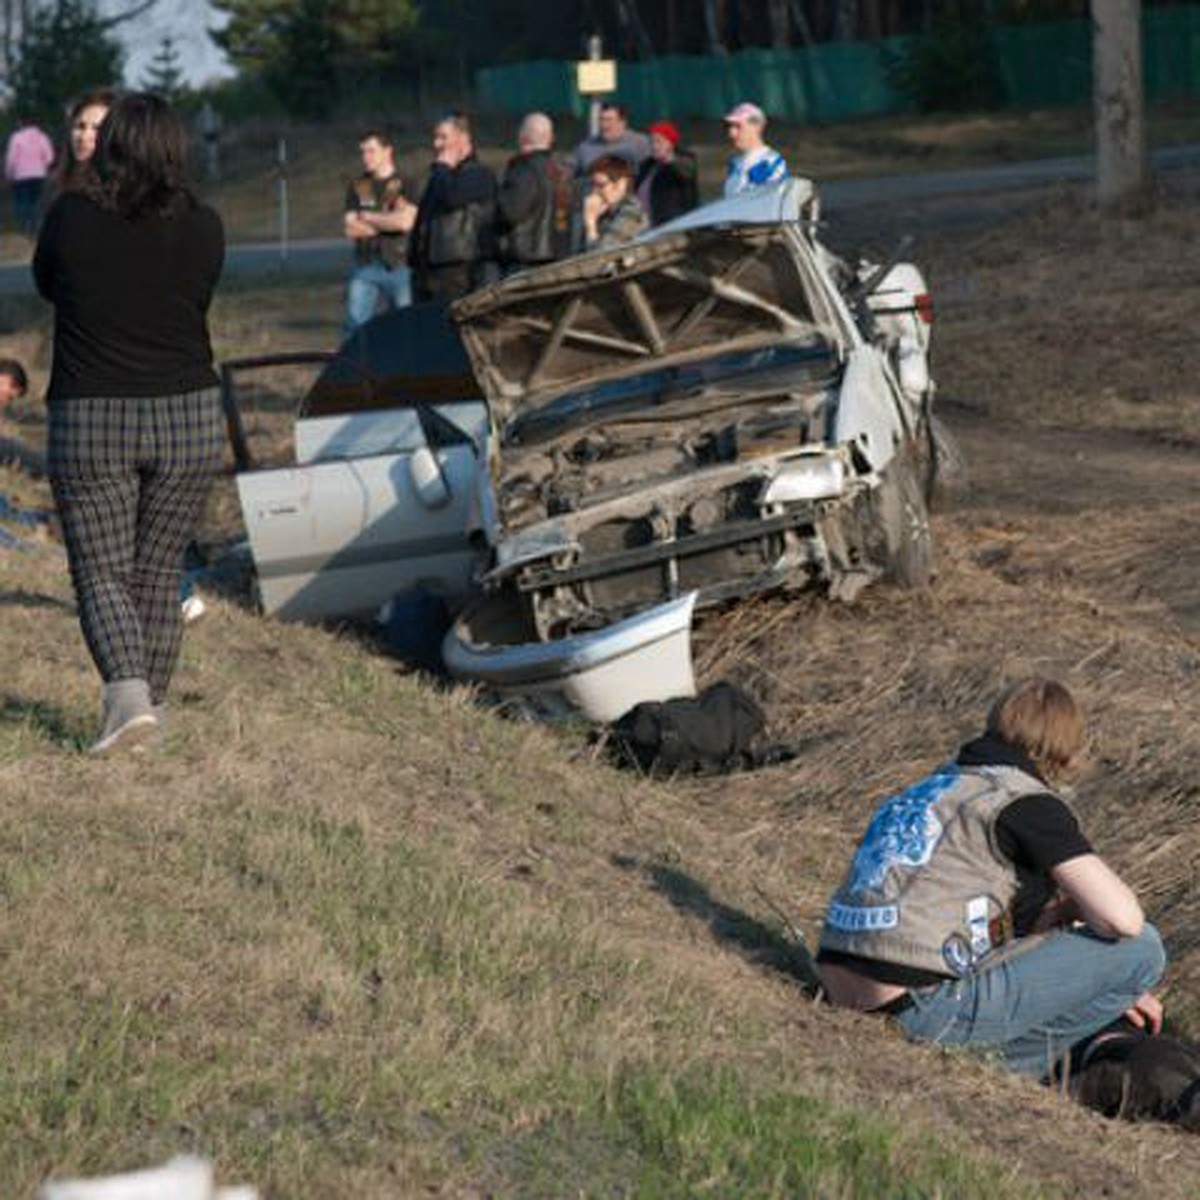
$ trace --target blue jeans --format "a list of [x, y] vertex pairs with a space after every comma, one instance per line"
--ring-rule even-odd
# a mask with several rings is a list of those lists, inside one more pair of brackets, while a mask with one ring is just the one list
[[997, 954], [997, 961], [966, 977], [911, 992], [913, 1006], [898, 1016], [898, 1022], [910, 1038], [950, 1046], [974, 1046], [995, 1051], [1002, 1065], [1011, 1071], [1047, 1078], [1055, 1062], [1075, 1044], [1108, 1025], [1158, 982], [1165, 967], [1165, 953], [1157, 930], [1148, 922], [1138, 937], [1107, 941], [1083, 931], [1065, 930], [1028, 938]]
[[358, 266], [351, 275], [348, 286], [344, 332], [348, 334], [374, 316], [381, 300], [388, 307], [402, 308], [411, 303], [411, 274], [408, 268], [402, 265], [390, 268], [380, 261]]

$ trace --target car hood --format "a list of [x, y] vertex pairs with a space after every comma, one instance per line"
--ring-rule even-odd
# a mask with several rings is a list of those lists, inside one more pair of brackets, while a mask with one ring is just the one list
[[704, 359], [739, 357], [769, 347], [785, 347], [803, 353], [826, 350], [839, 343], [837, 326], [815, 284], [806, 244], [779, 223], [666, 230], [610, 250], [593, 252], [518, 274], [464, 297], [450, 308], [478, 380], [501, 431], [566, 396], [584, 392], [595, 396], [599, 385], [618, 380], [625, 381], [613, 390], [628, 398], [638, 396], [640, 376], [656, 391], [665, 371]]

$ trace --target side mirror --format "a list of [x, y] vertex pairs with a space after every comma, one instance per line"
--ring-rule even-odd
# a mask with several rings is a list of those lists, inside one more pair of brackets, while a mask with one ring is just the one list
[[427, 446], [422, 446], [413, 452], [408, 461], [408, 469], [415, 494], [424, 506], [431, 509], [437, 509], [449, 502], [451, 494], [450, 488], [440, 464], [432, 450]]

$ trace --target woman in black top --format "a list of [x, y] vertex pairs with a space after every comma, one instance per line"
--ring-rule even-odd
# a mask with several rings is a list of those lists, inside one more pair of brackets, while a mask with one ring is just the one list
[[108, 89], [93, 89], [80, 96], [72, 103], [68, 112], [67, 136], [54, 173], [53, 181], [55, 193], [83, 186], [90, 173], [95, 152], [99, 128], [115, 100], [115, 93]]
[[697, 164], [694, 155], [680, 146], [680, 133], [671, 121], [663, 120], [650, 125], [648, 131], [651, 142], [651, 156], [642, 163], [637, 174], [635, 191], [653, 226], [660, 225], [695, 208], [698, 203]]
[[62, 524], [84, 637], [103, 681], [103, 725], [93, 753], [140, 744], [157, 732], [181, 637], [179, 582], [182, 557], [221, 459], [222, 417], [206, 317], [223, 261], [225, 239], [218, 214], [195, 199], [185, 183], [187, 140], [181, 120], [155, 95], [134, 93], [118, 98], [99, 129], [94, 176], [56, 200], [43, 225], [32, 266], [38, 289], [55, 307], [54, 351], [48, 398], [50, 417], [48, 468]]

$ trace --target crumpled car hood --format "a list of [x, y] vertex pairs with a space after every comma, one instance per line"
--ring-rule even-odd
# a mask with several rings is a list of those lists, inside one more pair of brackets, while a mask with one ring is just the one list
[[450, 308], [501, 435], [563, 397], [584, 391], [619, 399], [611, 389], [598, 386], [617, 380], [631, 381], [625, 390], [632, 401], [647, 390], [637, 381], [665, 368], [786, 343], [799, 350], [840, 346], [838, 326], [822, 305], [820, 289], [803, 279], [796, 260], [804, 256], [781, 225], [768, 225], [671, 231], [610, 250], [588, 254], [519, 274], [461, 299]]

